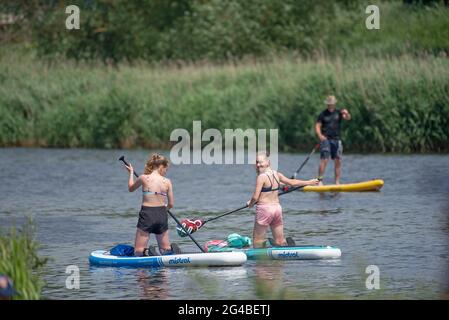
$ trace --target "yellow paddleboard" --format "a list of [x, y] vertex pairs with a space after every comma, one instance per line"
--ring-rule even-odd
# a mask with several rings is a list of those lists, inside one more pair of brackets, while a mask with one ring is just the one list
[[384, 181], [380, 179], [373, 180], [356, 183], [346, 184], [334, 185], [312, 186], [307, 186], [302, 189], [305, 192], [354, 192], [375, 191], [379, 191], [382, 187], [384, 185]]

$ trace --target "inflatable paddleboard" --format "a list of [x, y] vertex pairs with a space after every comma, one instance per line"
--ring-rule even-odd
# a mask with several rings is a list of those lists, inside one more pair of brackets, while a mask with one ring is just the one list
[[339, 248], [328, 246], [306, 246], [284, 247], [277, 247], [240, 249], [228, 247], [208, 247], [209, 252], [244, 252], [249, 260], [263, 259], [276, 260], [303, 260], [326, 259], [337, 259], [341, 257], [341, 251]]
[[312, 186], [305, 186], [301, 191], [308, 192], [357, 192], [374, 191], [378, 191], [384, 186], [384, 181], [380, 179], [375, 179], [377, 180], [373, 180], [356, 183], [346, 184], [334, 185]]
[[189, 253], [172, 255], [158, 256], [146, 256], [140, 257], [118, 256], [110, 255], [108, 251], [104, 250], [96, 250], [91, 253], [89, 257], [89, 261], [92, 265], [121, 267], [201, 267], [224, 266], [239, 266], [243, 264], [247, 261], [247, 256], [242, 252], [218, 252], [196, 253]]

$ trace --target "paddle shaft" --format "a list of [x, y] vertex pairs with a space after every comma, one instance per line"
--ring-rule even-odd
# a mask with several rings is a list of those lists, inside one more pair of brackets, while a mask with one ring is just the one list
[[222, 217], [236, 212], [244, 209], [248, 207], [248, 205], [246, 205], [244, 206], [222, 214], [218, 216], [208, 219], [203, 222], [203, 226], [206, 222], [209, 222]]
[[316, 144], [312, 151], [307, 157], [303, 163], [301, 165], [296, 171], [291, 178], [294, 179], [295, 179], [297, 175], [302, 169], [305, 165], [309, 159], [320, 145], [320, 143]]
[[[167, 211], [170, 216], [190, 238], [198, 247], [204, 254], [205, 251], [201, 246], [191, 235], [182, 225], [176, 217], [172, 214], [170, 210], [167, 209]], [[119, 160], [123, 162], [126, 166], [129, 166], [129, 164], [125, 161], [123, 155]], [[134, 175], [138, 178], [139, 176], [134, 170]]]
[[[302, 169], [305, 165], [311, 156], [313, 155], [317, 148], [319, 148], [320, 144], [318, 144], [320, 143], [316, 144], [311, 152], [297, 170], [291, 178], [291, 179], [295, 179], [297, 175]], [[224, 213], [216, 217], [211, 218], [204, 221], [202, 225], [202, 226], [207, 222], [209, 222], [228, 215], [239, 211], [244, 209], [248, 207], [248, 205], [235, 209], [225, 213]], [[291, 192], [295, 190], [299, 190], [305, 186], [298, 186], [300, 187], [295, 187], [286, 192], [282, 192], [278, 194], [281, 195]]]
[[[202, 226], [207, 222], [209, 222], [222, 217], [239, 211], [244, 209], [248, 207], [248, 205], [246, 205], [244, 206], [222, 214], [218, 216], [208, 219], [203, 222]], [[288, 191], [283, 191], [279, 193], [279, 196], [289, 193], [293, 191], [298, 190], [306, 186], [296, 186], [298, 187], [294, 187], [291, 189], [286, 190]]]

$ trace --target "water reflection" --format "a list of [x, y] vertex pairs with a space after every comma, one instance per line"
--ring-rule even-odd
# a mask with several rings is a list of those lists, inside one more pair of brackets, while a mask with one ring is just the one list
[[163, 269], [148, 269], [150, 270], [139, 269], [137, 272], [137, 281], [141, 290], [139, 295], [140, 299], [148, 300], [152, 300], [154, 299], [158, 300], [169, 299], [169, 287], [168, 283], [169, 279], [169, 274], [167, 269], [161, 268]]
[[[180, 299], [191, 298], [197, 299], [199, 296], [192, 297], [183, 295], [188, 292], [195, 292], [195, 294], [213, 299], [221, 299], [224, 292], [233, 299], [240, 299], [244, 298], [238, 288], [245, 283], [248, 278], [247, 268], [245, 266], [239, 267], [218, 267], [178, 268], [146, 268], [91, 266], [89, 266], [89, 281], [96, 289], [89, 292], [85, 292], [87, 296], [101, 293], [105, 299], [131, 299], [154, 300]], [[99, 289], [98, 284], [105, 284], [105, 288]]]
[[339, 192], [326, 192], [324, 193], [318, 193], [318, 196], [320, 200], [332, 200], [341, 198], [343, 195], [343, 193]]
[[262, 299], [284, 299], [286, 291], [284, 287], [284, 265], [282, 261], [258, 261], [254, 267], [255, 278], [254, 285], [254, 290], [257, 298]]
[[[161, 268], [151, 268], [147, 269], [127, 267], [90, 266], [88, 269], [89, 271], [90, 284], [97, 289], [97, 295], [101, 289], [103, 296], [107, 299], [130, 299], [159, 300], [168, 299], [170, 294], [169, 287], [169, 274], [167, 269]], [[100, 289], [99, 284], [105, 284], [104, 288]]]

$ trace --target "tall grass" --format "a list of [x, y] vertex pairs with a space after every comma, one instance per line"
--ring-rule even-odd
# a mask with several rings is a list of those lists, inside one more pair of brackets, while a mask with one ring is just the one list
[[364, 152], [440, 152], [449, 150], [449, 60], [445, 57], [437, 57], [430, 55], [375, 58], [360, 56], [349, 61], [322, 57], [312, 60], [305, 60], [293, 57], [277, 57], [264, 61], [245, 61], [238, 64], [225, 64], [221, 65], [203, 64], [175, 66], [153, 66], [143, 63], [131, 66], [125, 64], [114, 70], [101, 64], [76, 64], [69, 62], [54, 62], [51, 66], [28, 56], [18, 58], [10, 54], [3, 54], [0, 63], [0, 146], [89, 147], [107, 148], [124, 147], [170, 147], [170, 132], [177, 127], [192, 130], [192, 120], [201, 120], [203, 131], [207, 128], [279, 128], [279, 146], [285, 151], [308, 149], [316, 142], [313, 125], [318, 113], [325, 108], [323, 101], [327, 94], [336, 94], [340, 107], [347, 107], [352, 114], [353, 120], [343, 125], [343, 138], [346, 150]]
[[13, 227], [8, 230], [0, 230], [0, 273], [5, 274], [11, 278], [14, 286], [18, 293], [13, 299], [23, 299], [30, 300], [39, 299], [44, 284], [41, 278], [41, 273], [43, 268], [46, 263], [47, 259], [38, 256], [37, 251], [39, 247], [34, 238], [34, 227], [32, 221], [28, 221], [21, 230]]

